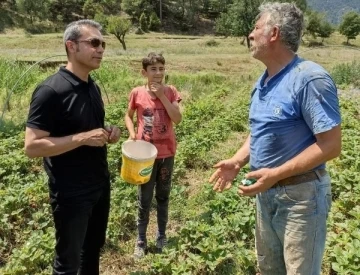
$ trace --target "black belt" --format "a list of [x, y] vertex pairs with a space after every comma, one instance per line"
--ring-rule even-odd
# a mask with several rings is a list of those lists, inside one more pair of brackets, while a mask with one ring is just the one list
[[270, 188], [274, 188], [280, 186], [294, 185], [319, 179], [319, 176], [323, 176], [327, 173], [325, 169], [318, 169], [320, 170], [306, 172], [306, 173], [289, 177], [281, 180], [279, 181]]

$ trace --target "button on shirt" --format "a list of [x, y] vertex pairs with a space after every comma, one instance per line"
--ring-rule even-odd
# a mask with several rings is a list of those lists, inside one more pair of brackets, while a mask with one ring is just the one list
[[[320, 66], [313, 62], [304, 60], [295, 55], [293, 60], [277, 74], [264, 83], [268, 75], [266, 71], [259, 79], [252, 94], [249, 117], [251, 134], [250, 145], [250, 164], [251, 170], [257, 170], [261, 168], [268, 168], [277, 167], [296, 156], [309, 146], [316, 142], [315, 134], [329, 131], [341, 122], [336, 86], [328, 73]], [[324, 163], [316, 168], [325, 168]]]

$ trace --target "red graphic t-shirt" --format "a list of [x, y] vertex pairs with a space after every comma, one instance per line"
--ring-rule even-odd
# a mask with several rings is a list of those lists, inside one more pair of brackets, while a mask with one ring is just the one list
[[[151, 97], [144, 85], [132, 89], [129, 98], [129, 108], [136, 110], [137, 118], [137, 139], [145, 140], [154, 144], [158, 151], [157, 158], [167, 158], [175, 155], [176, 151], [176, 143], [175, 134], [173, 126], [173, 123], [161, 101], [157, 98]], [[176, 102], [174, 101], [180, 102], [181, 98], [178, 92], [174, 86], [166, 86], [164, 93], [171, 103]]]

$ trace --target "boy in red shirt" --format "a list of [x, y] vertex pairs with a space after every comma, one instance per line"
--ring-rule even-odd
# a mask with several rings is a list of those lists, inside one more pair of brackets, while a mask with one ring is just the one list
[[[158, 230], [156, 240], [156, 247], [160, 253], [167, 242], [165, 231], [168, 218], [168, 207], [171, 183], [171, 179], [176, 149], [176, 141], [173, 123], [179, 124], [182, 118], [179, 107], [179, 103], [181, 98], [177, 90], [174, 86], [168, 86], [162, 83], [165, 75], [165, 58], [160, 54], [151, 53], [146, 57], [142, 59], [142, 75], [147, 78], [147, 84], [135, 88], [130, 92], [128, 109], [125, 118], [125, 123], [130, 135], [130, 138], [134, 140], [139, 139], [153, 143], [158, 150], [158, 154], [154, 164], [150, 181], [138, 187], [138, 200], [139, 204], [137, 225], [138, 227], [138, 238], [135, 246], [134, 257], [138, 259], [144, 257], [147, 246], [146, 232], [149, 219], [150, 208], [155, 188], [155, 197], [157, 201], [157, 216]], [[134, 115], [135, 111], [137, 119], [137, 132], [135, 132], [134, 123]]]

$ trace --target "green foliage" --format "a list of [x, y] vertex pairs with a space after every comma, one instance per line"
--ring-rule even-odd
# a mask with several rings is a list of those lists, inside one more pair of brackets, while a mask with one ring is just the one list
[[201, 2], [199, 1], [189, 0], [187, 1], [174, 1], [171, 6], [170, 4], [167, 8], [168, 8], [168, 12], [171, 17], [175, 19], [174, 23], [176, 28], [181, 31], [187, 31], [194, 27], [197, 21], [201, 7], [200, 8]]
[[338, 85], [345, 86], [353, 85], [355, 87], [360, 88], [360, 62], [358, 61], [353, 61], [352, 63], [348, 64], [340, 64], [335, 66], [332, 71], [332, 75], [335, 81]]
[[205, 45], [211, 47], [216, 47], [220, 45], [221, 44], [217, 41], [213, 39], [207, 41], [206, 40]]
[[[178, 89], [186, 94], [182, 103], [183, 120], [176, 128], [178, 147], [169, 215], [173, 225], [168, 248], [162, 255], [148, 255], [137, 268], [150, 268], [141, 274], [215, 274], [256, 274], [256, 257], [254, 252], [255, 198], [238, 197], [237, 184], [249, 168], [242, 170], [231, 189], [222, 193], [215, 193], [205, 179], [196, 183], [180, 176], [193, 167], [210, 171], [210, 167], [218, 160], [219, 144], [228, 139], [231, 133], [247, 132], [250, 84], [233, 77], [216, 73], [184, 73], [172, 72], [170, 80]], [[0, 132], [0, 250], [0, 274], [49, 274], [54, 244], [54, 229], [49, 205], [46, 179], [40, 159], [28, 159], [23, 153], [24, 125], [13, 123], [7, 132]], [[325, 263], [333, 274], [359, 274], [360, 187], [359, 183], [360, 155], [358, 148], [360, 143], [359, 130], [360, 101], [358, 95], [341, 90], [342, 134], [342, 155], [327, 165], [332, 179], [333, 203], [329, 221], [329, 230]], [[111, 209], [107, 234], [107, 248], [122, 250], [124, 244], [134, 237], [136, 230], [137, 188], [122, 181], [118, 175], [121, 164], [121, 143], [108, 145], [108, 157], [112, 186]], [[123, 134], [121, 142], [127, 138], [123, 117], [127, 107], [127, 96], [132, 87], [142, 84], [142, 79], [125, 63], [104, 61], [101, 68], [92, 75], [100, 85], [106, 106], [106, 124], [119, 125]], [[0, 88], [2, 92], [13, 85], [17, 78], [27, 67], [14, 62], [0, 60]], [[335, 66], [332, 74], [339, 85], [350, 86], [356, 84], [359, 77], [360, 66], [358, 62]], [[36, 84], [49, 73], [36, 69], [29, 74], [14, 95], [29, 97]], [[344, 72], [344, 81], [336, 75]], [[104, 98], [107, 90], [109, 102]], [[186, 186], [184, 180], [194, 186]], [[351, 72], [357, 73], [349, 78]]]
[[[239, 200], [235, 188], [223, 194], [218, 194], [207, 202], [202, 207], [203, 213], [199, 216], [189, 219], [182, 227], [176, 238], [162, 257], [156, 257], [152, 264], [151, 271], [154, 274], [255, 274], [253, 263], [256, 255], [247, 248], [253, 249], [253, 247], [248, 247], [247, 243], [254, 244], [253, 237], [255, 210], [252, 199]], [[206, 188], [200, 192], [204, 198], [212, 191]]]
[[85, 17], [86, 18], [94, 18], [96, 14], [103, 14], [104, 10], [101, 4], [99, 3], [94, 2], [94, 0], [86, 0], [84, 4], [82, 10], [83, 8], [83, 14]]
[[8, 0], [3, 0], [1, 1], [0, 2], [0, 32], [3, 32], [6, 27], [11, 27], [13, 26], [15, 22], [14, 23], [13, 11], [16, 7], [15, 3], [12, 2], [14, 1]]
[[349, 40], [352, 39], [356, 39], [356, 37], [360, 32], [360, 15], [353, 11], [346, 14], [345, 14], [341, 23], [339, 27], [339, 32], [345, 36], [346, 36], [347, 40], [346, 44], [349, 44]]
[[134, 19], [138, 21], [142, 13], [149, 14], [153, 11], [153, 7], [148, 1], [144, 0], [123, 0], [121, 4], [122, 9]]
[[28, 239], [24, 245], [20, 249], [16, 248], [13, 251], [11, 261], [8, 262], [4, 269], [4, 275], [12, 275], [33, 274], [37, 274], [43, 271], [52, 264], [54, 255], [53, 254], [55, 243], [55, 239], [53, 229], [48, 228], [44, 231], [40, 230], [33, 231]]
[[53, 0], [50, 2], [49, 9], [49, 19], [53, 21], [55, 23], [60, 23], [67, 24], [73, 21], [80, 19], [79, 17], [82, 13], [83, 3], [84, 5], [85, 0], [78, 1], [72, 0]]
[[102, 26], [103, 30], [104, 31], [106, 32], [108, 25], [108, 16], [107, 16], [103, 13], [96, 13], [94, 17], [94, 20], [100, 24]]
[[145, 33], [140, 27], [135, 30], [135, 34], [140, 35], [145, 34]]
[[247, 46], [250, 47], [248, 36], [251, 32], [253, 28], [255, 19], [258, 13], [258, 8], [261, 3], [261, 0], [235, 0], [226, 13], [222, 13], [220, 17], [216, 22], [216, 29], [218, 33], [223, 35], [240, 36], [245, 36], [247, 39]]
[[121, 10], [121, 0], [100, 0], [99, 3], [103, 9], [104, 13], [108, 15], [114, 15], [119, 14], [119, 13]]
[[322, 0], [306, 0], [307, 4], [310, 9], [315, 10], [322, 13], [325, 13], [327, 17], [327, 22], [328, 20], [331, 24], [338, 25], [341, 21], [342, 16], [346, 13], [352, 10], [355, 11], [360, 12], [359, 0], [328, 0], [325, 2]]
[[[117, 176], [112, 184], [112, 192], [111, 209], [109, 217], [108, 228], [107, 232], [108, 244], [115, 246], [117, 246], [120, 240], [126, 240], [130, 238], [133, 234], [136, 229], [137, 205], [137, 187], [126, 183]], [[109, 157], [110, 162], [114, 156], [114, 155]], [[120, 174], [117, 169], [116, 174], [116, 175]], [[117, 159], [121, 154], [117, 154]]]
[[34, 90], [38, 82], [46, 77], [46, 72], [40, 70], [39, 66], [35, 66], [25, 75], [23, 75], [25, 71], [29, 69], [29, 65], [25, 63], [14, 61], [0, 59], [0, 108], [1, 116], [4, 112], [3, 123], [9, 125], [14, 124], [19, 126], [19, 123], [24, 123], [24, 113], [18, 111], [28, 107], [30, 98], [25, 95]]
[[139, 22], [141, 30], [144, 30], [142, 31], [147, 32], [148, 30], [148, 23], [147, 18], [145, 14], [146, 13], [142, 13], [139, 19]]
[[360, 264], [359, 266], [360, 258], [359, 252], [360, 246], [360, 205], [359, 207], [360, 200], [358, 199], [359, 189], [354, 193], [344, 193], [334, 205], [335, 211], [333, 211], [332, 224], [333, 230], [329, 233], [328, 240], [328, 246], [332, 248], [329, 257], [332, 264], [332, 269], [339, 274], [360, 274]]
[[232, 34], [232, 21], [228, 19], [228, 13], [222, 13], [216, 20], [215, 30], [218, 35], [222, 35], [226, 37], [231, 36]]
[[[246, 97], [235, 100], [230, 103], [222, 100], [231, 90], [223, 88], [217, 90], [205, 99], [201, 97], [201, 101], [196, 101], [189, 103], [183, 113], [183, 121], [176, 129], [179, 145], [179, 149], [175, 160], [174, 177], [176, 179], [184, 174], [187, 169], [192, 169], [201, 167], [207, 169], [212, 166], [215, 160], [209, 157], [209, 152], [218, 142], [226, 139], [231, 131], [242, 131], [246, 129], [246, 125], [242, 119], [247, 116], [247, 111], [245, 111]], [[228, 108], [234, 111], [231, 113], [227, 113]], [[238, 119], [233, 119], [235, 117]]]
[[25, 22], [23, 26], [25, 30], [25, 31], [31, 34], [40, 34], [51, 33], [55, 32], [56, 28], [52, 22], [48, 21], [39, 21], [41, 22], [26, 23]]
[[114, 34], [116, 38], [117, 38], [122, 45], [124, 50], [126, 50], [125, 37], [126, 33], [128, 33], [130, 29], [131, 25], [131, 22], [127, 19], [123, 17], [117, 16], [110, 16], [108, 19], [107, 31], [112, 34]]
[[329, 22], [325, 21], [326, 22], [321, 22], [320, 28], [319, 28], [318, 32], [318, 36], [324, 40], [324, 38], [329, 38], [330, 36], [335, 30]]
[[157, 31], [159, 30], [161, 26], [161, 22], [159, 18], [158, 17], [155, 12], [152, 12], [149, 19], [149, 30], [153, 31]]
[[49, 4], [49, 0], [40, 1], [36, 0], [17, 0], [17, 6], [19, 11], [24, 13], [28, 15], [30, 18], [30, 22], [33, 23], [37, 18], [40, 19], [46, 19], [47, 13], [48, 15]]
[[307, 15], [306, 25], [306, 29], [305, 30], [307, 34], [311, 35], [315, 38], [317, 37], [326, 38], [330, 37], [331, 33], [335, 32], [334, 31], [334, 30], [330, 24], [330, 23], [326, 21], [325, 16], [324, 14], [321, 14], [315, 11], [309, 11]]
[[207, 15], [207, 17], [211, 18], [215, 18], [219, 17], [220, 14], [226, 12], [228, 8], [228, 7], [232, 2], [232, 0], [206, 0], [208, 1], [204, 1], [202, 12]]

